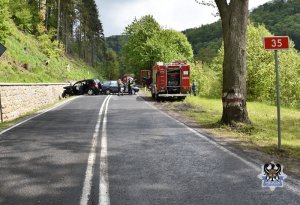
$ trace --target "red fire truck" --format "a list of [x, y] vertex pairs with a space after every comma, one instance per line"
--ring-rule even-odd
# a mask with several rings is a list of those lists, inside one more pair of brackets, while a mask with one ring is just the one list
[[159, 101], [163, 98], [172, 98], [176, 97], [178, 99], [183, 99], [189, 95], [190, 89], [190, 65], [183, 62], [175, 62], [167, 64], [159, 62], [152, 68], [151, 73], [150, 79], [151, 85], [151, 91], [152, 97]]

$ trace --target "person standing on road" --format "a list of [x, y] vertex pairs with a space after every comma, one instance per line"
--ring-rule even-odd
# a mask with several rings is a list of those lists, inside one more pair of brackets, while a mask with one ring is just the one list
[[192, 91], [194, 96], [196, 96], [196, 82], [197, 81], [193, 80], [192, 85]]
[[132, 88], [133, 80], [134, 79], [130, 78], [128, 80], [128, 94], [131, 95], [132, 95]]
[[121, 80], [122, 79], [118, 79], [117, 83], [118, 85], [118, 96], [119, 96], [121, 92], [121, 95], [123, 95], [123, 91], [122, 90], [123, 84]]

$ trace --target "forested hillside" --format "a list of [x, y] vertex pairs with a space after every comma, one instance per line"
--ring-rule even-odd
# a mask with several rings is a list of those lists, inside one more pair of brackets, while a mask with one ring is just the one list
[[187, 37], [193, 48], [194, 56], [195, 60], [201, 60], [205, 62], [210, 62], [216, 55], [218, 50], [221, 46], [222, 42], [222, 28], [221, 21], [217, 21], [217, 22], [199, 27], [200, 28], [194, 28], [188, 29], [182, 32], [187, 36]]
[[[294, 41], [296, 49], [300, 50], [300, 0], [273, 0], [268, 3], [264, 4], [253, 10], [250, 14], [250, 20], [256, 24], [264, 24], [271, 33], [275, 35], [287, 35]], [[222, 39], [221, 26], [221, 22], [218, 22], [207, 25], [201, 26], [202, 27], [188, 29], [182, 32], [187, 36], [193, 48], [194, 54], [196, 60], [200, 60], [205, 62], [209, 62], [213, 59], [211, 58], [216, 56], [218, 50], [221, 46]]]
[[120, 35], [112, 35], [114, 36], [110, 36], [105, 38], [107, 47], [112, 48], [116, 53], [120, 54], [122, 46], [122, 42], [124, 42], [125, 41], [124, 36]]
[[251, 13], [250, 18], [253, 22], [265, 25], [268, 30], [272, 33], [276, 35], [281, 35], [279, 36], [287, 35], [294, 41], [296, 49], [300, 50], [300, 0], [273, 0], [273, 1], [260, 6]]
[[[101, 67], [106, 64], [107, 55], [105, 47], [102, 24], [99, 18], [97, 6], [94, 0], [87, 0], [83, 1], [79, 0], [32, 0], [28, 1], [20, 0], [0, 0], [0, 42], [8, 49], [1, 58], [1, 82], [24, 81], [59, 81], [64, 79], [81, 78], [94, 74], [100, 77]], [[66, 64], [71, 64], [71, 70], [65, 72]], [[73, 68], [77, 68], [77, 74], [73, 73]]]
[[34, 35], [44, 40], [47, 36], [53, 43], [55, 39], [58, 45], [63, 48], [66, 53], [75, 55], [81, 58], [86, 62], [93, 65], [97, 62], [98, 58], [103, 50], [103, 30], [101, 22], [99, 18], [97, 7], [94, 0], [87, 0], [83, 1], [79, 0], [34, 0], [30, 1], [16, 0], [9, 0], [9, 10], [11, 17], [19, 28], [23, 31]]

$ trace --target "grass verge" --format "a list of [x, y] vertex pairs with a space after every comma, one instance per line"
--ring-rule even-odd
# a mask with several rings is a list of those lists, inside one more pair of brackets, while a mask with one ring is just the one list
[[[224, 133], [232, 138], [240, 140], [250, 146], [270, 154], [275, 154], [287, 157], [291, 157], [300, 160], [300, 110], [289, 108], [281, 108], [281, 114], [282, 140], [282, 152], [277, 152], [277, 113], [276, 106], [267, 105], [262, 103], [254, 102], [247, 102], [247, 108], [249, 116], [252, 123], [251, 125], [240, 125], [234, 128], [227, 126], [221, 125], [219, 121], [222, 115], [222, 103], [220, 99], [212, 99], [190, 96], [182, 103], [175, 102], [172, 107], [183, 107], [183, 111], [198, 122], [201, 127], [209, 129], [213, 129], [217, 132]], [[231, 135], [228, 135], [229, 131]]]

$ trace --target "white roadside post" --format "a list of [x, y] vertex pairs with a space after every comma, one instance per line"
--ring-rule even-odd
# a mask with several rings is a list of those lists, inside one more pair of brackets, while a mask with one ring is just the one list
[[278, 132], [278, 150], [281, 150], [281, 133], [280, 114], [280, 88], [279, 75], [278, 56], [278, 50], [290, 49], [289, 48], [289, 37], [287, 36], [273, 36], [271, 37], [264, 37], [264, 41], [263, 39], [264, 44], [264, 48], [267, 50], [274, 50], [275, 52], [275, 59], [276, 79], [276, 83], [277, 103], [277, 114]]

